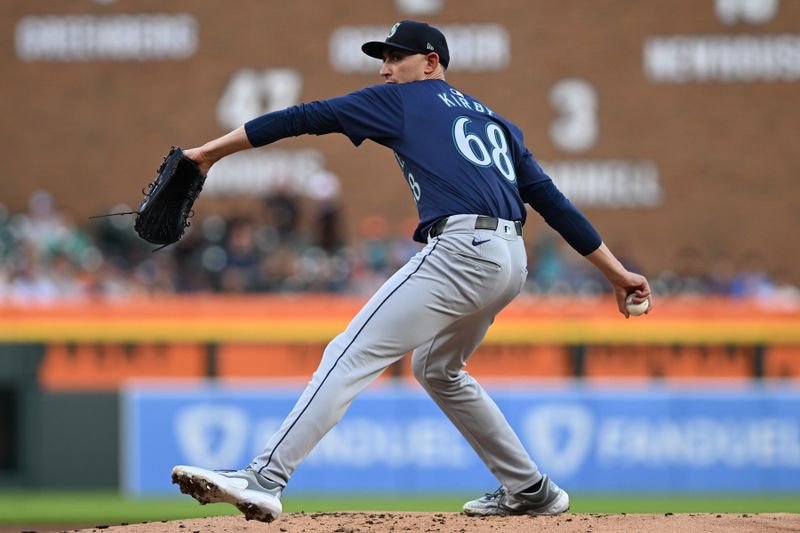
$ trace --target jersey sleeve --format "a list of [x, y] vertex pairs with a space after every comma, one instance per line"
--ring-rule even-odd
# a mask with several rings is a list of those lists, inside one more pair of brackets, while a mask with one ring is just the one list
[[580, 210], [573, 205], [560, 191], [526, 148], [523, 148], [521, 158], [517, 165], [518, 186], [521, 198], [543, 217], [546, 223], [559, 233], [569, 245], [580, 254], [585, 256], [597, 249], [602, 241], [598, 232]]
[[334, 113], [325, 101], [315, 101], [294, 106], [281, 110], [268, 113], [245, 123], [244, 128], [250, 144], [255, 147], [263, 146], [284, 138], [306, 134], [320, 135], [337, 132], [343, 132]]
[[405, 116], [402, 97], [399, 88], [390, 84], [385, 84], [366, 88], [343, 96], [330, 99], [326, 101], [336, 116], [343, 131], [355, 146], [359, 146], [365, 139], [370, 139], [381, 144], [388, 144], [401, 137], [404, 127]]
[[516, 167], [516, 171], [518, 179], [518, 186], [521, 191], [529, 186], [546, 181], [550, 181], [550, 178], [544, 171], [527, 148], [522, 145], [519, 149], [521, 155]]

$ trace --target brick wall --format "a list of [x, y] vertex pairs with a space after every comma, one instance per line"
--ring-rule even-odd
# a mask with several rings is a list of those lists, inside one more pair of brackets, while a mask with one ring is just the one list
[[[30, 193], [43, 187], [54, 193], [58, 207], [80, 222], [120, 201], [135, 205], [169, 145], [193, 146], [227, 131], [215, 114], [231, 78], [242, 69], [293, 68], [302, 80], [297, 99], [305, 101], [333, 96], [380, 81], [375, 73], [335, 71], [330, 59], [331, 36], [343, 26], [388, 26], [402, 18], [422, 18], [441, 25], [495, 24], [507, 31], [510, 54], [500, 70], [451, 70], [448, 80], [519, 124], [538, 159], [549, 162], [597, 160], [650, 161], [657, 170], [660, 200], [656, 205], [631, 208], [582, 205], [612, 247], [628, 251], [651, 273], [676, 267], [687, 246], [699, 252], [701, 268], [708, 268], [719, 253], [735, 261], [753, 251], [773, 271], [800, 284], [800, 252], [794, 232], [800, 225], [797, 136], [800, 121], [800, 94], [797, 78], [776, 80], [657, 82], [644, 72], [644, 44], [651, 36], [794, 36], [800, 34], [800, 3], [783, 0], [773, 15], [761, 18], [729, 10], [736, 2], [681, 0], [569, 0], [493, 1], [443, 0], [441, 10], [430, 15], [406, 14], [393, 1], [351, 0], [346, 2], [237, 0], [233, 2], [176, 0], [165, 4], [134, 0], [107, 3], [82, 0], [31, 3], [20, 0], [0, 4], [0, 67], [4, 74], [0, 134], [5, 155], [0, 162], [0, 201], [15, 211], [24, 210]], [[196, 47], [186, 59], [134, 60], [21, 60], [20, 29], [23, 17], [51, 15], [93, 15], [99, 17], [157, 12], [172, 15], [186, 12], [196, 20]], [[294, 150], [312, 148], [322, 154], [325, 167], [340, 177], [348, 230], [355, 235], [364, 216], [381, 212], [396, 231], [414, 214], [413, 203], [390, 152], [370, 143], [356, 150], [343, 136], [284, 140], [279, 147]], [[573, 152], [559, 145], [548, 132], [560, 115], [549, 99], [555, 84], [567, 78], [579, 78], [595, 91], [597, 138], [587, 147]], [[197, 206], [198, 215], [258, 206], [258, 200], [207, 196]], [[542, 231], [543, 223], [536, 217], [528, 227], [529, 235]], [[450, 51], [456, 62], [460, 50]]]

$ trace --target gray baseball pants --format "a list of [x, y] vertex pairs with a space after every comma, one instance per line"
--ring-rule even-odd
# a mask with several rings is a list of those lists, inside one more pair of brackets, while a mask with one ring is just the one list
[[413, 350], [412, 366], [415, 377], [470, 444], [489, 469], [509, 492], [516, 493], [539, 481], [542, 475], [495, 403], [484, 390], [463, 368], [499, 312], [519, 294], [527, 275], [525, 245], [511, 222], [500, 219], [497, 230], [475, 229], [476, 215], [449, 216], [445, 230], [392, 276], [372, 297], [343, 332], [330, 342], [313, 377], [277, 433], [272, 436], [262, 454], [253, 460], [252, 466], [269, 479], [285, 485], [294, 471], [326, 433], [339, 421], [355, 397], [391, 364]]

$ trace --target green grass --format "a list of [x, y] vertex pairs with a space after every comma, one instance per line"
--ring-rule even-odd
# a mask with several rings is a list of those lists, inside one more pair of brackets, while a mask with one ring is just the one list
[[[234, 514], [239, 512], [225, 504], [201, 506], [188, 497], [156, 499], [129, 499], [115, 493], [81, 492], [40, 492], [0, 491], [0, 524], [112, 524], [181, 519]], [[785, 512], [800, 513], [800, 495], [786, 494], [767, 496], [763, 494], [727, 496], [677, 496], [643, 497], [627, 495], [609, 496], [573, 494], [571, 513], [658, 513], [675, 512], [752, 513]], [[370, 497], [365, 495], [346, 497], [312, 497], [286, 495], [283, 512], [365, 511], [421, 511], [458, 512], [469, 495], [459, 497], [425, 496]]]

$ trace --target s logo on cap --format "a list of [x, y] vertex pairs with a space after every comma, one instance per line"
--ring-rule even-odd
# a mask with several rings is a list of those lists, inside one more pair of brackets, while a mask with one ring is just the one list
[[395, 23], [390, 30], [387, 36], [387, 39], [392, 37], [396, 32], [401, 23], [399, 22], [397, 23]]

